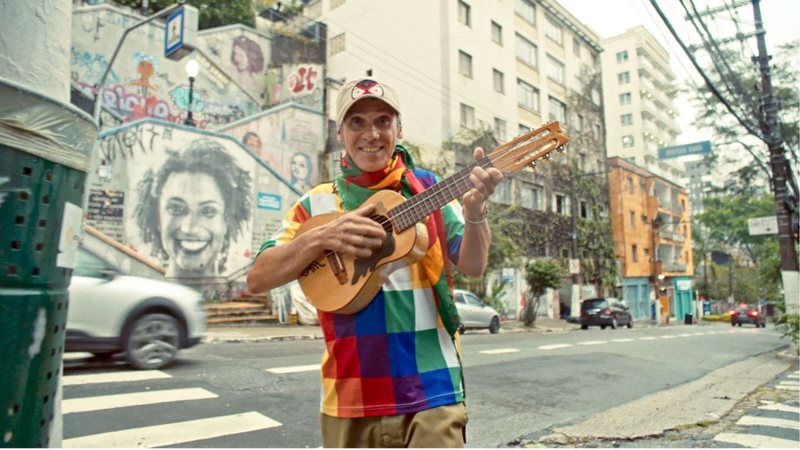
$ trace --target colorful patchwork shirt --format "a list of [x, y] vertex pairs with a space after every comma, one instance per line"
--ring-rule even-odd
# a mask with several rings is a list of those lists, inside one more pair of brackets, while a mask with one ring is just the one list
[[[322, 358], [322, 387], [321, 412], [326, 415], [345, 418], [394, 415], [412, 413], [440, 406], [462, 402], [464, 398], [460, 361], [453, 339], [445, 328], [437, 310], [433, 290], [419, 263], [409, 266], [401, 261], [390, 275], [371, 303], [356, 314], [334, 314], [317, 311], [327, 349]], [[260, 251], [291, 241], [301, 223], [318, 214], [344, 210], [331, 182], [312, 188], [288, 210], [279, 231], [263, 244]], [[460, 205], [455, 201], [442, 208], [449, 257], [454, 264], [458, 259], [464, 226]], [[415, 168], [414, 174], [427, 188], [438, 181], [431, 172]]]

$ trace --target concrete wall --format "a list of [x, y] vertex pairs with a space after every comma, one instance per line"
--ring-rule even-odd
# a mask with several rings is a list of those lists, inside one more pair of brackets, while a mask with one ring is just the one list
[[257, 249], [278, 227], [285, 211], [299, 196], [289, 188], [288, 182], [263, 165], [250, 150], [231, 137], [151, 119], [145, 119], [102, 133], [87, 184], [86, 222], [139, 254], [165, 267], [167, 279], [196, 287], [211, 297], [227, 296], [230, 282], [243, 276], [242, 269], [248, 265]]

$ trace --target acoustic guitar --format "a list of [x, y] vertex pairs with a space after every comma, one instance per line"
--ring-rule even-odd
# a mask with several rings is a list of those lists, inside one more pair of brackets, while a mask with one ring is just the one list
[[[408, 199], [391, 190], [378, 191], [364, 203], [376, 205], [371, 219], [381, 224], [387, 235], [382, 247], [366, 258], [338, 254], [333, 251], [324, 251], [302, 271], [298, 279], [301, 288], [312, 304], [320, 310], [333, 313], [352, 314], [361, 310], [372, 300], [396, 265], [391, 263], [401, 260], [409, 264], [417, 263], [424, 255], [428, 246], [427, 228], [422, 223], [430, 214], [467, 193], [473, 186], [469, 178], [472, 169], [478, 165], [484, 168], [494, 167], [507, 174], [527, 167], [534, 168], [539, 158], [549, 159], [553, 151], [564, 152], [564, 146], [569, 140], [563, 133], [558, 122], [551, 122], [499, 146], [481, 160], [475, 161], [458, 172]], [[339, 218], [344, 212], [315, 215], [305, 222], [297, 229], [297, 236]]]

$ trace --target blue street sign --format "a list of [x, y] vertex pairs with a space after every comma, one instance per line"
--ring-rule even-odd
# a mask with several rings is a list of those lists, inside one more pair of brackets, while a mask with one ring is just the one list
[[169, 57], [173, 53], [182, 47], [184, 42], [184, 14], [185, 8], [181, 7], [169, 16], [166, 21], [165, 36], [165, 42], [164, 53], [165, 57]]
[[695, 143], [671, 146], [667, 147], [662, 147], [658, 149], [658, 155], [659, 159], [663, 159], [683, 156], [688, 155], [696, 155], [698, 154], [703, 155], [711, 153], [711, 141], [701, 141]]
[[280, 211], [281, 207], [281, 196], [267, 193], [259, 192], [257, 195], [257, 208], [271, 210]]

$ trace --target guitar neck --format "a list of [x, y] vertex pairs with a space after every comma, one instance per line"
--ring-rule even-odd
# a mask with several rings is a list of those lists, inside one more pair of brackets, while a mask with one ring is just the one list
[[413, 226], [454, 199], [461, 197], [473, 187], [469, 177], [474, 167], [479, 166], [485, 169], [494, 166], [488, 156], [482, 159], [474, 162], [460, 170], [453, 175], [445, 179], [414, 196], [388, 211], [389, 216], [398, 232], [402, 231]]

